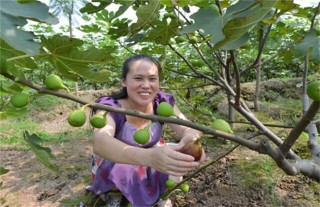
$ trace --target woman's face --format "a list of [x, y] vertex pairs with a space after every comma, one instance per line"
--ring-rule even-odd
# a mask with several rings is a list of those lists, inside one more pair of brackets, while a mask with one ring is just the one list
[[148, 60], [140, 59], [142, 60], [137, 60], [131, 63], [131, 66], [127, 75], [126, 78], [122, 80], [122, 87], [126, 87], [130, 104], [134, 104], [135, 107], [141, 107], [146, 106], [151, 103], [159, 90], [160, 85], [159, 82], [159, 78], [158, 69], [156, 65], [152, 62]]

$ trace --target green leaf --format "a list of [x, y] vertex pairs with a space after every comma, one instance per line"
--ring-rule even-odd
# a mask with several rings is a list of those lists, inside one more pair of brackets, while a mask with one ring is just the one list
[[195, 30], [199, 30], [201, 29], [204, 33], [205, 34], [210, 34], [212, 35], [211, 42], [215, 44], [215, 43], [220, 41], [224, 39], [226, 37], [225, 36], [222, 31], [223, 27], [223, 20], [219, 13], [215, 12], [210, 9], [199, 9], [196, 13], [190, 16], [194, 21], [194, 24], [184, 27], [181, 33], [185, 33], [194, 32]]
[[50, 162], [50, 159], [54, 158], [54, 156], [51, 152], [51, 149], [46, 147], [42, 147], [40, 144], [42, 143], [42, 139], [36, 135], [34, 134], [31, 135], [27, 132], [29, 131], [25, 131], [23, 135], [25, 140], [28, 144], [33, 152], [43, 165], [55, 172], [57, 172], [59, 171], [58, 167]]
[[9, 172], [9, 170], [4, 168], [5, 167], [0, 167], [0, 175], [1, 175], [5, 174]]
[[246, 33], [244, 34], [239, 38], [229, 42], [224, 45], [223, 45], [221, 49], [226, 50], [233, 50], [238, 48], [244, 45], [249, 39], [250, 38], [249, 33]]
[[137, 13], [136, 14], [138, 19], [136, 23], [132, 24], [130, 28], [130, 31], [134, 34], [138, 33], [140, 30], [144, 28], [144, 26], [147, 26], [151, 24], [156, 20], [158, 19], [159, 15], [160, 5], [161, 5], [159, 0], [152, 0], [146, 5], [141, 6], [137, 9]]
[[225, 19], [228, 19], [228, 21], [224, 26], [223, 31], [224, 36], [225, 34], [225, 39], [221, 40], [214, 46], [214, 50], [220, 48], [226, 44], [235, 40], [241, 37], [247, 32], [252, 29], [255, 25], [266, 17], [267, 15], [271, 10], [276, 1], [277, 0], [262, 0], [258, 2], [260, 3], [253, 4], [249, 7], [246, 9], [238, 13], [234, 13], [234, 10], [231, 11], [231, 14], [229, 14], [230, 10], [227, 10]]
[[[1, 57], [5, 57], [7, 59], [7, 63], [11, 70], [14, 69], [20, 69], [21, 67], [34, 69], [38, 67], [37, 66], [34, 62], [34, 60], [30, 57], [26, 57], [24, 52], [17, 50], [9, 45], [4, 40], [0, 39], [0, 51]], [[12, 58], [14, 57], [13, 61], [9, 59]], [[19, 57], [23, 57], [24, 58], [19, 58]]]
[[155, 27], [149, 32], [147, 36], [155, 40], [155, 42], [163, 45], [167, 45], [172, 37], [175, 37], [178, 33], [179, 22], [175, 19], [172, 19], [168, 25], [167, 20], [159, 21], [154, 25]]
[[3, 111], [0, 112], [0, 120], [3, 120], [9, 117], [20, 117], [27, 113], [28, 112], [27, 108], [24, 108], [18, 109], [14, 107], [11, 107], [7, 108]]
[[0, 20], [1, 18], [0, 26], [0, 30], [1, 38], [5, 41], [11, 46], [16, 49], [30, 55], [34, 55], [38, 53], [40, 48], [39, 44], [33, 41], [36, 37], [33, 33], [21, 30], [16, 27], [23, 26], [27, 24], [27, 19], [44, 22], [51, 23], [58, 23], [58, 20], [50, 15], [48, 11], [48, 7], [44, 4], [40, 2], [19, 3], [13, 0], [1, 1], [0, 14]]
[[211, 42], [215, 44], [214, 49], [219, 49], [225, 46], [224, 48], [235, 49], [243, 45], [247, 37], [246, 33], [254, 27], [259, 21], [263, 20], [271, 10], [276, 1], [277, 0], [261, 0], [258, 2], [251, 0], [245, 1], [239, 1], [235, 4], [231, 6], [227, 9], [225, 14], [222, 16], [217, 12], [210, 9], [200, 9], [194, 14], [189, 17], [194, 20], [194, 24], [185, 27], [180, 33], [185, 33], [192, 32], [196, 30], [201, 30], [206, 36], [207, 34], [211, 35]]
[[89, 67], [92, 64], [99, 64], [104, 63], [113, 59], [112, 55], [114, 48], [97, 49], [92, 47], [85, 50], [78, 49], [78, 46], [82, 46], [82, 41], [64, 36], [56, 35], [48, 39], [44, 37], [41, 38], [42, 42], [45, 47], [49, 52], [47, 59], [52, 63], [59, 72], [66, 77], [73, 80], [77, 80], [78, 76], [88, 79], [93, 82], [105, 82], [110, 74], [110, 71], [107, 70], [95, 71]]
[[316, 64], [320, 64], [320, 36], [317, 36], [317, 34], [316, 30], [313, 29], [305, 33], [303, 42], [302, 42], [295, 47], [294, 55], [297, 57], [301, 57], [306, 55], [309, 50], [310, 53], [310, 57], [312, 61]]
[[64, 206], [78, 206], [80, 202], [86, 203], [88, 201], [92, 200], [95, 196], [95, 194], [91, 193], [89, 193], [79, 197], [68, 199], [69, 198], [63, 199], [60, 201], [58, 202]]
[[129, 33], [129, 22], [131, 22], [127, 19], [116, 19], [111, 23], [110, 28], [108, 32], [109, 35], [114, 39], [116, 39], [120, 37], [125, 36]]
[[[106, 7], [112, 3], [112, 1], [111, 0], [109, 1], [99, 1], [100, 4], [97, 6], [96, 6], [89, 2], [82, 8], [80, 10], [81, 13], [86, 13], [90, 14], [98, 12], [105, 9], [105, 7]], [[96, 2], [98, 2], [97, 0]]]

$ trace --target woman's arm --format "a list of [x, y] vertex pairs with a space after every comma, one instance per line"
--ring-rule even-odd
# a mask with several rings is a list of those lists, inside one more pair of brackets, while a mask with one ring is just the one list
[[[183, 145], [202, 136], [202, 132], [189, 127], [184, 126], [175, 124], [167, 124], [174, 130], [177, 135], [177, 136], [181, 138], [181, 140], [179, 144]], [[174, 107], [174, 111], [177, 116], [181, 119], [186, 120], [188, 120], [185, 116], [179, 109], [175, 104]]]
[[107, 125], [100, 129], [95, 128], [93, 132], [93, 151], [100, 157], [104, 159], [109, 160], [113, 162], [126, 164], [148, 166], [165, 173], [177, 176], [182, 176], [195, 167], [199, 165], [199, 163], [194, 161], [194, 157], [180, 153], [176, 151], [177, 146], [164, 146], [152, 148], [142, 148], [128, 145], [119, 140], [114, 137], [116, 125], [113, 119], [108, 113], [107, 118]]

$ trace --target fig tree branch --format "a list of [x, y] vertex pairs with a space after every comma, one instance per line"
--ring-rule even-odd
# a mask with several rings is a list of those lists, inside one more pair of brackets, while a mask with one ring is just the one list
[[40, 93], [50, 94], [77, 102], [84, 105], [89, 104], [88, 107], [93, 108], [104, 110], [111, 112], [120, 113], [147, 119], [151, 120], [155, 122], [163, 122], [176, 124], [186, 126], [203, 132], [204, 133], [213, 135], [227, 139], [245, 146], [251, 149], [257, 149], [258, 144], [247, 140], [237, 135], [233, 134], [226, 133], [221, 131], [215, 130], [209, 127], [197, 124], [187, 120], [183, 120], [178, 118], [158, 116], [159, 115], [150, 115], [137, 111], [133, 110], [114, 107], [97, 103], [91, 101], [87, 101], [77, 96], [58, 90], [59, 91], [51, 90], [46, 88], [41, 85], [33, 83], [23, 78], [16, 78], [13, 76], [4, 73], [4, 76], [16, 82], [20, 83], [36, 90]]
[[305, 114], [303, 116], [297, 124], [292, 130], [288, 136], [281, 145], [280, 148], [280, 150], [284, 157], [285, 156], [286, 156], [288, 152], [292, 147], [296, 141], [299, 137], [301, 133], [305, 130], [307, 126], [313, 119], [319, 110], [320, 106], [320, 101], [313, 101], [312, 103]]

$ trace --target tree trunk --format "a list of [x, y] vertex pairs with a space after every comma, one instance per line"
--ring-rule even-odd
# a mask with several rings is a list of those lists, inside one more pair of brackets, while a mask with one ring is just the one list
[[[254, 97], [254, 107], [255, 111], [260, 111], [259, 101], [260, 91], [261, 72], [261, 67], [262, 57], [261, 54], [258, 58], [257, 65], [258, 65], [256, 69], [256, 87]], [[262, 50], [263, 46], [263, 40], [264, 42], [263, 33], [263, 29], [260, 29], [259, 32], [259, 44], [258, 49], [261, 50]]]

